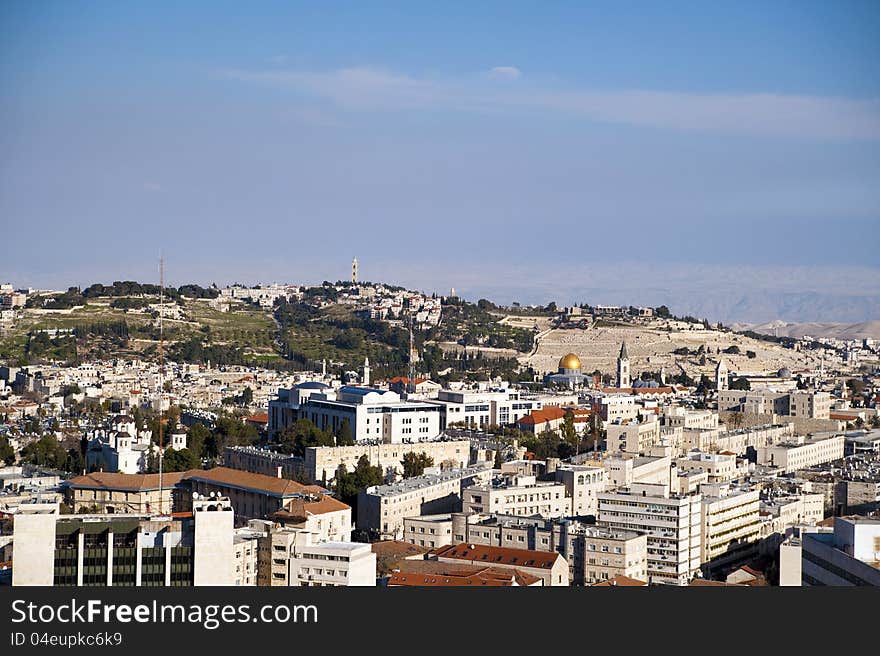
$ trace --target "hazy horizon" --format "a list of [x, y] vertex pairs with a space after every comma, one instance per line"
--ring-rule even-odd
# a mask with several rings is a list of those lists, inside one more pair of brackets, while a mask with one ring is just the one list
[[390, 2], [371, 5], [264, 3], [258, 10], [233, 3], [10, 2], [0, 5], [0, 210], [4, 244], [0, 279], [22, 286], [57, 288], [126, 279], [156, 282], [158, 253], [166, 255], [168, 279], [178, 284], [295, 282], [347, 279], [351, 257], [358, 256], [363, 278], [502, 302], [668, 305], [673, 311], [726, 322], [771, 320], [860, 322], [880, 316], [880, 3], [859, 1], [652, 5], [519, 3], [480, 6], [451, 2], [440, 8]]

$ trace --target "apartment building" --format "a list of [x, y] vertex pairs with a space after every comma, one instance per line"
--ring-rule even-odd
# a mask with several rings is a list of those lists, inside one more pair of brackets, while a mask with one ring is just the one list
[[340, 465], [345, 465], [348, 471], [353, 471], [361, 457], [366, 456], [372, 465], [381, 467], [385, 470], [394, 469], [401, 471], [403, 457], [410, 452], [423, 453], [432, 459], [436, 466], [445, 465], [451, 468], [466, 468], [470, 464], [471, 444], [469, 440], [448, 439], [416, 440], [405, 443], [364, 443], [351, 446], [321, 447], [309, 447], [305, 449], [304, 466], [304, 473], [309, 480], [331, 484]]
[[728, 482], [748, 473], [748, 467], [741, 464], [736, 455], [731, 452], [709, 453], [698, 451], [694, 451], [687, 454], [687, 456], [676, 460], [676, 466], [678, 470], [694, 470], [707, 472], [707, 483], [721, 483]]
[[596, 515], [598, 511], [597, 494], [606, 489], [606, 473], [604, 468], [599, 466], [579, 465], [559, 465], [554, 473], [557, 482], [562, 483], [565, 487], [567, 497], [570, 501], [570, 509], [566, 514], [570, 516], [579, 516]]
[[519, 391], [506, 388], [492, 388], [485, 390], [439, 390], [437, 398], [427, 401], [439, 407], [441, 415], [441, 430], [452, 424], [483, 428], [493, 425], [511, 425], [534, 411], [542, 410], [543, 404], [538, 398], [524, 398]]
[[710, 410], [691, 410], [678, 406], [671, 406], [663, 413], [663, 425], [667, 427], [678, 427], [690, 429], [708, 429], [717, 428], [719, 424], [718, 414]]
[[611, 579], [621, 575], [647, 581], [647, 535], [632, 531], [619, 531], [566, 518], [551, 519], [518, 517], [509, 515], [452, 513], [452, 542], [552, 552], [558, 552], [564, 556], [569, 566], [569, 580], [572, 585], [587, 585]]
[[830, 437], [824, 435], [815, 437], [797, 437], [792, 440], [757, 449], [757, 464], [781, 468], [786, 474], [818, 465], [844, 458], [845, 438], [842, 434]]
[[165, 473], [161, 478], [158, 474], [134, 474], [99, 472], [93, 472], [85, 475], [75, 477], [62, 483], [66, 502], [74, 513], [116, 513], [135, 514], [168, 513], [181, 504], [175, 504], [181, 493], [178, 487], [186, 472]]
[[757, 554], [757, 544], [761, 533], [760, 506], [760, 493], [758, 489], [733, 488], [725, 483], [701, 485], [702, 521], [701, 548], [701, 559], [705, 573], [711, 576], [718, 572], [723, 572], [747, 562]]
[[656, 418], [639, 423], [633, 421], [616, 423], [610, 423], [606, 425], [606, 443], [608, 452], [624, 452], [632, 454], [640, 454], [645, 452], [651, 447], [660, 442], [661, 435], [660, 423]]
[[392, 391], [348, 385], [335, 389], [321, 383], [302, 383], [292, 390], [279, 390], [278, 396], [269, 403], [269, 435], [273, 436], [299, 419], [308, 419], [320, 429], [336, 432], [346, 420], [356, 442], [400, 443], [405, 441], [436, 438], [441, 432], [440, 422], [441, 408], [436, 404], [419, 401], [402, 401], [400, 395]]
[[832, 398], [829, 392], [817, 391], [801, 390], [790, 393], [790, 408], [789, 412], [790, 416], [799, 417], [809, 419], [829, 419]]
[[780, 547], [780, 586], [880, 586], [880, 520], [855, 516], [851, 517], [835, 517], [832, 531], [802, 531], [786, 540]]
[[323, 542], [316, 544], [307, 544], [298, 548], [289, 560], [289, 585], [295, 587], [364, 587], [376, 585], [376, 555], [368, 543], [336, 542]]
[[452, 513], [409, 517], [405, 517], [403, 521], [404, 527], [404, 533], [403, 540], [411, 544], [432, 549], [451, 544], [452, 540]]
[[192, 513], [170, 515], [99, 514], [60, 515], [58, 504], [29, 504], [20, 508], [15, 517], [13, 539], [13, 586], [173, 586], [234, 585], [233, 509], [229, 500], [221, 497], [192, 499]]
[[462, 511], [480, 513], [488, 512], [508, 515], [523, 516], [562, 517], [570, 514], [571, 501], [567, 494], [566, 486], [562, 483], [540, 482], [533, 476], [519, 475], [505, 477], [492, 479], [492, 481], [464, 488], [462, 492]]
[[630, 487], [599, 493], [599, 524], [613, 530], [642, 532], [647, 535], [647, 558], [649, 583], [687, 585], [701, 565], [702, 537], [702, 499], [700, 494], [684, 495], [670, 494], [668, 485], [633, 483]]
[[357, 527], [377, 532], [381, 539], [401, 539], [404, 534], [403, 518], [457, 511], [461, 508], [463, 489], [474, 484], [490, 480], [492, 475], [491, 463], [483, 463], [473, 467], [448, 470], [407, 479], [395, 484], [369, 487], [358, 494]]
[[643, 456], [637, 457], [627, 454], [608, 456], [601, 461], [606, 474], [606, 482], [608, 487], [626, 487], [634, 483], [651, 483], [668, 484], [670, 479], [671, 457], [665, 456]]

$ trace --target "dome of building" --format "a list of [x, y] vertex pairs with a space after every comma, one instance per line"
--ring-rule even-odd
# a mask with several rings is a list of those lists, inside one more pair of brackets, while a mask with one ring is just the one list
[[581, 370], [581, 363], [577, 355], [573, 353], [569, 353], [559, 360], [559, 370]]
[[784, 379], [792, 379], [792, 373], [789, 368], [785, 367], [781, 367], [777, 373], [777, 377]]

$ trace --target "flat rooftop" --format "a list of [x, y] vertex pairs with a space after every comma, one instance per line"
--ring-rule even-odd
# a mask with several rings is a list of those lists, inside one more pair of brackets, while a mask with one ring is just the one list
[[415, 491], [443, 483], [471, 476], [490, 469], [489, 463], [482, 466], [477, 466], [447, 470], [438, 474], [429, 474], [411, 478], [393, 484], [376, 486], [367, 489], [366, 494], [376, 496], [392, 496]]

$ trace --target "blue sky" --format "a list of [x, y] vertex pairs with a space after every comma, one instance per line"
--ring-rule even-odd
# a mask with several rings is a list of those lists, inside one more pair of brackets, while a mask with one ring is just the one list
[[517, 2], [475, 3], [7, 2], [0, 4], [0, 216], [4, 246], [0, 278], [41, 288], [155, 277], [158, 252], [164, 253], [171, 282], [313, 282], [344, 277], [355, 254], [365, 276], [442, 292], [452, 286], [472, 297], [491, 293], [500, 301], [674, 302], [682, 312], [708, 308], [729, 320], [732, 310], [718, 307], [721, 296], [819, 294], [815, 319], [837, 319], [827, 301], [845, 294], [856, 308], [845, 320], [880, 318], [880, 272], [880, 2]]

